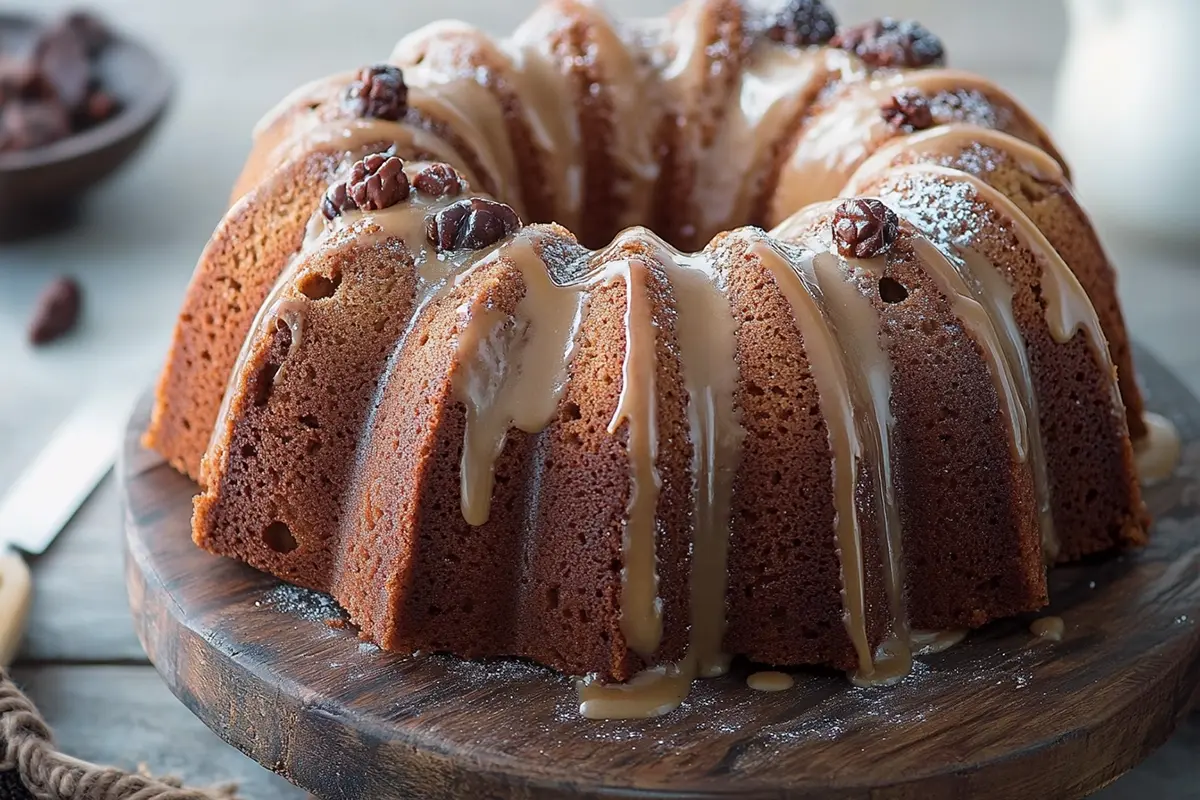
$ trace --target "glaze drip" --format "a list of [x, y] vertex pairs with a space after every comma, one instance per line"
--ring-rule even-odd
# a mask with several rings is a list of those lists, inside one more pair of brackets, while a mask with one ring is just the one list
[[744, 435], [734, 400], [738, 376], [736, 364], [736, 322], [707, 257], [673, 253], [664, 260], [676, 301], [679, 350], [689, 398], [688, 412], [693, 454], [692, 462], [694, 517], [694, 542], [690, 586], [692, 610], [692, 623], [689, 652], [699, 676], [710, 677], [727, 672], [729, 659], [722, 649], [725, 621], [725, 601], [730, 518], [734, 476]]
[[666, 664], [643, 670], [626, 683], [605, 685], [592, 678], [578, 680], [579, 708], [580, 715], [589, 719], [645, 719], [667, 714], [679, 707], [687, 697], [696, 674], [694, 663], [685, 660], [685, 664]]
[[657, 333], [647, 286], [649, 267], [643, 260], [614, 262], [607, 270], [611, 276], [624, 278], [626, 285], [626, 353], [623, 370], [623, 383], [617, 408], [608, 426], [609, 434], [615, 434], [623, 424], [627, 424], [627, 447], [630, 453], [633, 486], [630, 497], [624, 537], [625, 562], [622, 572], [621, 629], [630, 648], [648, 660], [653, 658], [662, 637], [662, 609], [658, 591], [658, 580], [655, 551], [657, 503], [661, 487], [661, 477], [656, 464], [658, 449], [658, 428], [655, 390], [657, 366]]
[[1135, 458], [1138, 471], [1143, 484], [1152, 485], [1167, 479], [1172, 475], [1180, 460], [1182, 451], [1180, 436], [1173, 423], [1164, 416], [1148, 411], [1143, 417], [1147, 430], [1147, 435], [1135, 444]]
[[1001, 342], [1012, 373], [1020, 382], [1020, 396], [1026, 412], [1029, 450], [1028, 463], [1032, 473], [1038, 510], [1044, 560], [1048, 565], [1057, 559], [1060, 543], [1052, 512], [1052, 498], [1042, 430], [1041, 415], [1028, 348], [1018, 326], [1013, 309], [1013, 289], [1008, 279], [997, 266], [970, 247], [956, 248], [957, 257], [951, 261], [971, 278], [977, 289], [977, 296], [990, 311], [998, 332], [1002, 334]]
[[464, 517], [471, 525], [482, 525], [488, 520], [494, 480], [494, 467], [512, 426], [529, 434], [541, 431], [552, 421], [565, 390], [576, 336], [582, 320], [584, 293], [563, 290], [553, 283], [545, 265], [528, 240], [520, 237], [503, 250], [503, 259], [512, 263], [520, 272], [526, 292], [511, 317], [492, 307], [487, 297], [477, 296], [469, 308], [461, 309], [468, 317], [457, 344], [459, 371], [453, 376], [456, 395], [467, 409], [466, 432], [461, 464], [462, 504]]
[[1061, 617], [1053, 616], [1036, 619], [1030, 626], [1030, 631], [1040, 639], [1055, 642], [1061, 641], [1065, 632], [1065, 625], [1064, 621]]
[[905, 602], [901, 523], [899, 519], [891, 454], [894, 419], [890, 408], [892, 365], [880, 341], [883, 334], [878, 313], [858, 287], [858, 280], [883, 268], [881, 259], [846, 262], [833, 252], [832, 240], [812, 238], [803, 243], [812, 254], [799, 262], [802, 269], [811, 269], [811, 277], [820, 290], [852, 384], [852, 402], [861, 433], [868, 473], [872, 479], [876, 520], [884, 562], [884, 580], [892, 627], [875, 653], [871, 670], [861, 670], [852, 678], [856, 683], [874, 685], [893, 682], [908, 674], [911, 668], [911, 651]]
[[[927, 238], [913, 229], [910, 233], [910, 242], [916, 254], [949, 301], [954, 312], [980, 348], [997, 389], [1001, 413], [1009, 426], [1013, 453], [1018, 462], [1027, 462], [1031, 453], [1029, 415], [1024, 399], [1029, 394], [1019, 383], [1009, 356], [1013, 348], [1012, 335], [1015, 331], [1003, 325], [1008, 342], [1004, 342], [993, 319], [993, 315], [978, 298], [979, 288], [972, 289], [971, 283], [960, 272], [967, 265], [961, 259], [956, 262]], [[976, 277], [976, 288], [980, 284]]]
[[966, 638], [968, 631], [964, 630], [932, 631], [920, 630], [913, 630], [911, 634], [911, 639], [913, 655], [918, 656], [931, 655], [943, 652], [959, 644]]
[[809, 271], [803, 270], [770, 239], [762, 239], [753, 246], [752, 252], [771, 273], [777, 285], [791, 306], [817, 387], [821, 412], [827, 428], [831, 450], [835, 509], [834, 530], [841, 564], [845, 627], [857, 654], [860, 674], [871, 675], [874, 671], [874, 660], [867, 624], [862, 533], [856, 497], [859, 471], [864, 459], [864, 446], [856, 420], [853, 392], [844, 357], [836, 339], [819, 289]]
[[543, 6], [515, 32], [511, 40], [502, 44], [509, 54], [520, 86], [519, 91], [531, 130], [538, 146], [555, 167], [549, 173], [555, 184], [552, 188], [559, 223], [572, 230], [579, 228], [583, 202], [584, 181], [582, 159], [582, 138], [579, 119], [574, 107], [569, 76], [559, 69], [544, 31], [550, 10]]

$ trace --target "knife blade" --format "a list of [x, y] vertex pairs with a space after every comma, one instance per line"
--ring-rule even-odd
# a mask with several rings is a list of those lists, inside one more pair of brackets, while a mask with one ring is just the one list
[[136, 392], [129, 389], [106, 389], [98, 392], [78, 406], [57, 429], [45, 447], [0, 500], [0, 547], [12, 547], [31, 554], [41, 554], [65, 526], [113, 465], [122, 436], [123, 424], [131, 412]]
[[24, 633], [32, 596], [32, 582], [29, 568], [16, 549], [33, 554], [42, 553], [65, 526], [113, 465], [121, 439], [124, 421], [130, 413], [137, 393], [127, 390], [101, 390], [75, 409], [54, 433], [48, 443], [0, 501], [0, 665], [7, 667], [15, 657]]

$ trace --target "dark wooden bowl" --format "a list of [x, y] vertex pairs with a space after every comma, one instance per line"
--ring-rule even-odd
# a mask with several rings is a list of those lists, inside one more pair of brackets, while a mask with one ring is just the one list
[[[166, 110], [174, 82], [166, 65], [142, 44], [114, 31], [112, 44], [102, 53], [97, 67], [102, 83], [123, 105], [119, 113], [103, 123], [46, 146], [23, 151], [0, 153], [0, 240], [10, 240], [61, 228], [73, 218], [80, 199], [92, 188], [120, 168], [145, 142]], [[0, 12], [0, 50], [19, 46], [34, 36], [46, 21], [22, 15]]]

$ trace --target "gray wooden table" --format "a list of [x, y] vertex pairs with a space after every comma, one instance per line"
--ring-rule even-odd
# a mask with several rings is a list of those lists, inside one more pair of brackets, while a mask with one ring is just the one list
[[[366, 2], [350, 6], [314, 0], [212, 0], [196, 4], [147, 0], [91, 0], [113, 20], [155, 43], [174, 64], [180, 88], [171, 115], [151, 149], [134, 166], [95, 195], [78, 227], [56, 238], [0, 248], [0, 491], [11, 482], [77, 398], [91, 386], [115, 383], [149, 384], [162, 358], [178, 303], [197, 255], [222, 212], [225, 197], [247, 148], [250, 128], [261, 112], [301, 81], [386, 56], [398, 35], [435, 18], [455, 15], [499, 32], [535, 1]], [[84, 758], [178, 774], [194, 784], [236, 779], [249, 799], [304, 797], [301, 793], [223, 744], [172, 697], [146, 661], [130, 625], [123, 587], [120, 520], [114, 487], [105, 483], [46, 555], [34, 562], [36, 594], [31, 628], [15, 673], [57, 730], [62, 748]], [[846, 19], [864, 19], [876, 5], [896, 15], [917, 15], [944, 35], [953, 63], [993, 74], [1012, 88], [1039, 114], [1048, 114], [1054, 62], [1064, 34], [1061, 10], [1043, 0], [946, 4], [927, 0], [833, 0]], [[1200, 390], [1200, 316], [1192, 308], [1200, 293], [1200, 258], [1115, 236], [1108, 237], [1123, 273], [1122, 292], [1134, 334]], [[1200, 797], [1200, 718], [1193, 716], [1176, 738], [1142, 767], [1101, 793], [1102, 798]], [[61, 273], [75, 274], [85, 286], [88, 307], [78, 335], [46, 350], [32, 351], [23, 342], [29, 306], [44, 283]], [[614, 12], [653, 12], [669, 7], [669, 0], [608, 0]], [[5, 5], [49, 14], [67, 4], [60, 0], [23, 0]]]

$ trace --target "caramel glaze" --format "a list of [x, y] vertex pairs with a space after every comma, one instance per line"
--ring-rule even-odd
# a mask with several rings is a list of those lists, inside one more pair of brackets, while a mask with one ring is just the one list
[[[967, 73], [942, 69], [873, 71], [846, 51], [818, 46], [797, 48], [754, 37], [737, 3], [690, 0], [670, 22], [617, 25], [592, 4], [569, 0], [545, 3], [507, 39], [496, 39], [464, 22], [439, 22], [404, 37], [390, 56], [406, 72], [412, 110], [403, 122], [447, 139], [476, 174], [475, 185], [503, 197], [530, 221], [558, 221], [579, 234], [583, 243], [598, 247], [627, 226], [649, 223], [668, 240], [687, 248], [699, 247], [717, 233], [747, 223], [773, 226], [807, 203], [834, 197], [859, 164], [883, 144], [902, 135], [887, 126], [878, 110], [897, 90], [914, 89], [929, 95], [939, 122], [961, 121], [1005, 131], [1058, 157], [1046, 133], [1018, 102], [992, 82]], [[351, 125], [336, 101], [351, 77], [343, 74], [292, 93], [258, 125], [254, 164], [272, 164], [287, 140], [302, 141], [313, 124]], [[238, 184], [246, 188], [260, 172], [252, 169]]]
[[1065, 625], [1064, 621], [1061, 617], [1053, 616], [1049, 616], [1034, 620], [1030, 626], [1030, 631], [1040, 639], [1055, 642], [1061, 641], [1065, 632]]
[[764, 671], [753, 673], [747, 677], [746, 682], [748, 687], [756, 691], [771, 692], [785, 691], [793, 687], [795, 682], [792, 676], [782, 672], [774, 671]]
[[[725, 235], [766, 271], [789, 306], [815, 380], [828, 437], [833, 491], [830, 535], [840, 563], [844, 628], [856, 655], [855, 682], [887, 683], [908, 673], [913, 653], [953, 642], [953, 634], [912, 634], [906, 606], [903, 542], [892, 456], [891, 365], [880, 315], [865, 293], [886, 270], [882, 262], [844, 260], [832, 245], [827, 225], [814, 229], [810, 221], [833, 206], [791, 214], [799, 205], [835, 195], [884, 143], [971, 135], [964, 129], [901, 139], [883, 124], [877, 109], [894, 92], [911, 87], [931, 96], [939, 116], [1002, 129], [1037, 145], [1018, 153], [1033, 173], [1062, 175], [1044, 132], [1013, 99], [982, 78], [946, 70], [872, 73], [852, 55], [822, 47], [796, 48], [748, 40], [724, 61], [709, 45], [745, 35], [740, 18], [731, 22], [696, 0], [666, 30], [634, 26], [620, 32], [591, 5], [564, 0], [550, 4], [503, 44], [468, 26], [444, 25], [409, 36], [392, 54], [412, 87], [409, 115], [400, 121], [346, 120], [333, 102], [347, 82], [344, 76], [304, 88], [264, 120], [244, 182], [253, 183], [271, 163], [323, 148], [344, 152], [343, 166], [380, 143], [454, 163], [476, 186], [495, 192], [538, 220], [552, 215], [580, 225], [583, 242], [603, 240], [658, 208], [686, 209], [660, 220], [668, 238], [690, 244], [746, 221], [784, 222], [771, 236], [748, 228]], [[630, 229], [602, 252], [579, 252], [570, 265], [550, 265], [546, 252], [576, 252], [562, 229], [531, 227], [486, 251], [437, 253], [423, 237], [424, 218], [451, 200], [414, 199], [381, 212], [348, 212], [329, 225], [315, 217], [300, 252], [283, 268], [243, 347], [205, 459], [213, 475], [224, 475], [234, 458], [235, 422], [261, 400], [254, 394], [264, 370], [285, 390], [298, 379], [286, 363], [307, 346], [305, 317], [316, 302], [303, 292], [304, 271], [316, 256], [377, 244], [396, 247], [415, 268], [406, 302], [394, 322], [393, 353], [403, 350], [422, 310], [499, 262], [519, 273], [519, 301], [505, 305], [479, 294], [458, 307], [452, 392], [467, 412], [460, 466], [462, 515], [474, 527], [488, 523], [497, 467], [512, 430], [536, 434], [560, 414], [589, 298], [612, 284], [623, 284], [625, 349], [620, 394], [606, 433], [625, 442], [631, 481], [621, 543], [620, 646], [636, 653], [645, 668], [622, 684], [587, 675], [580, 680], [580, 713], [590, 717], [643, 717], [666, 713], [683, 702], [693, 679], [725, 672], [726, 563], [743, 429], [734, 399], [739, 380], [737, 328], [714, 249], [685, 255], [646, 229]], [[1056, 543], [1038, 434], [1036, 395], [995, 266], [963, 247], [942, 241], [910, 217], [902, 234], [980, 346], [1000, 400], [1014, 460], [1029, 464], [1037, 490], [1045, 549], [1053, 557]], [[646, 287], [660, 277], [676, 300], [674, 342], [685, 384], [692, 482], [687, 646], [682, 658], [663, 660], [664, 622], [658, 555], [664, 481], [660, 472], [656, 381], [663, 336]], [[1019, 241], [1041, 261], [1046, 325], [1062, 344], [1083, 333], [1103, 368], [1113, 371], [1106, 344], [1087, 294], [1038, 229], [1003, 195], [976, 177], [940, 166], [906, 167], [968, 187], [1015, 225]], [[886, 601], [886, 629], [872, 625], [868, 553], [879, 554]], [[197, 499], [196, 539], [203, 544], [218, 525], [219, 483]], [[695, 120], [700, 135], [671, 139], [670, 158], [660, 164], [662, 123]], [[575, 105], [581, 82], [599, 89], [596, 107]], [[370, 610], [350, 609], [367, 631], [378, 628]], [[336, 573], [311, 583], [335, 591], [345, 576]], [[713, 95], [701, 79], [729, 67]], [[561, 52], [587, 55], [564, 69]], [[369, 485], [362, 515], [374, 516]], [[456, 48], [427, 47], [450, 36]], [[302, 555], [310, 540], [298, 533]]]

